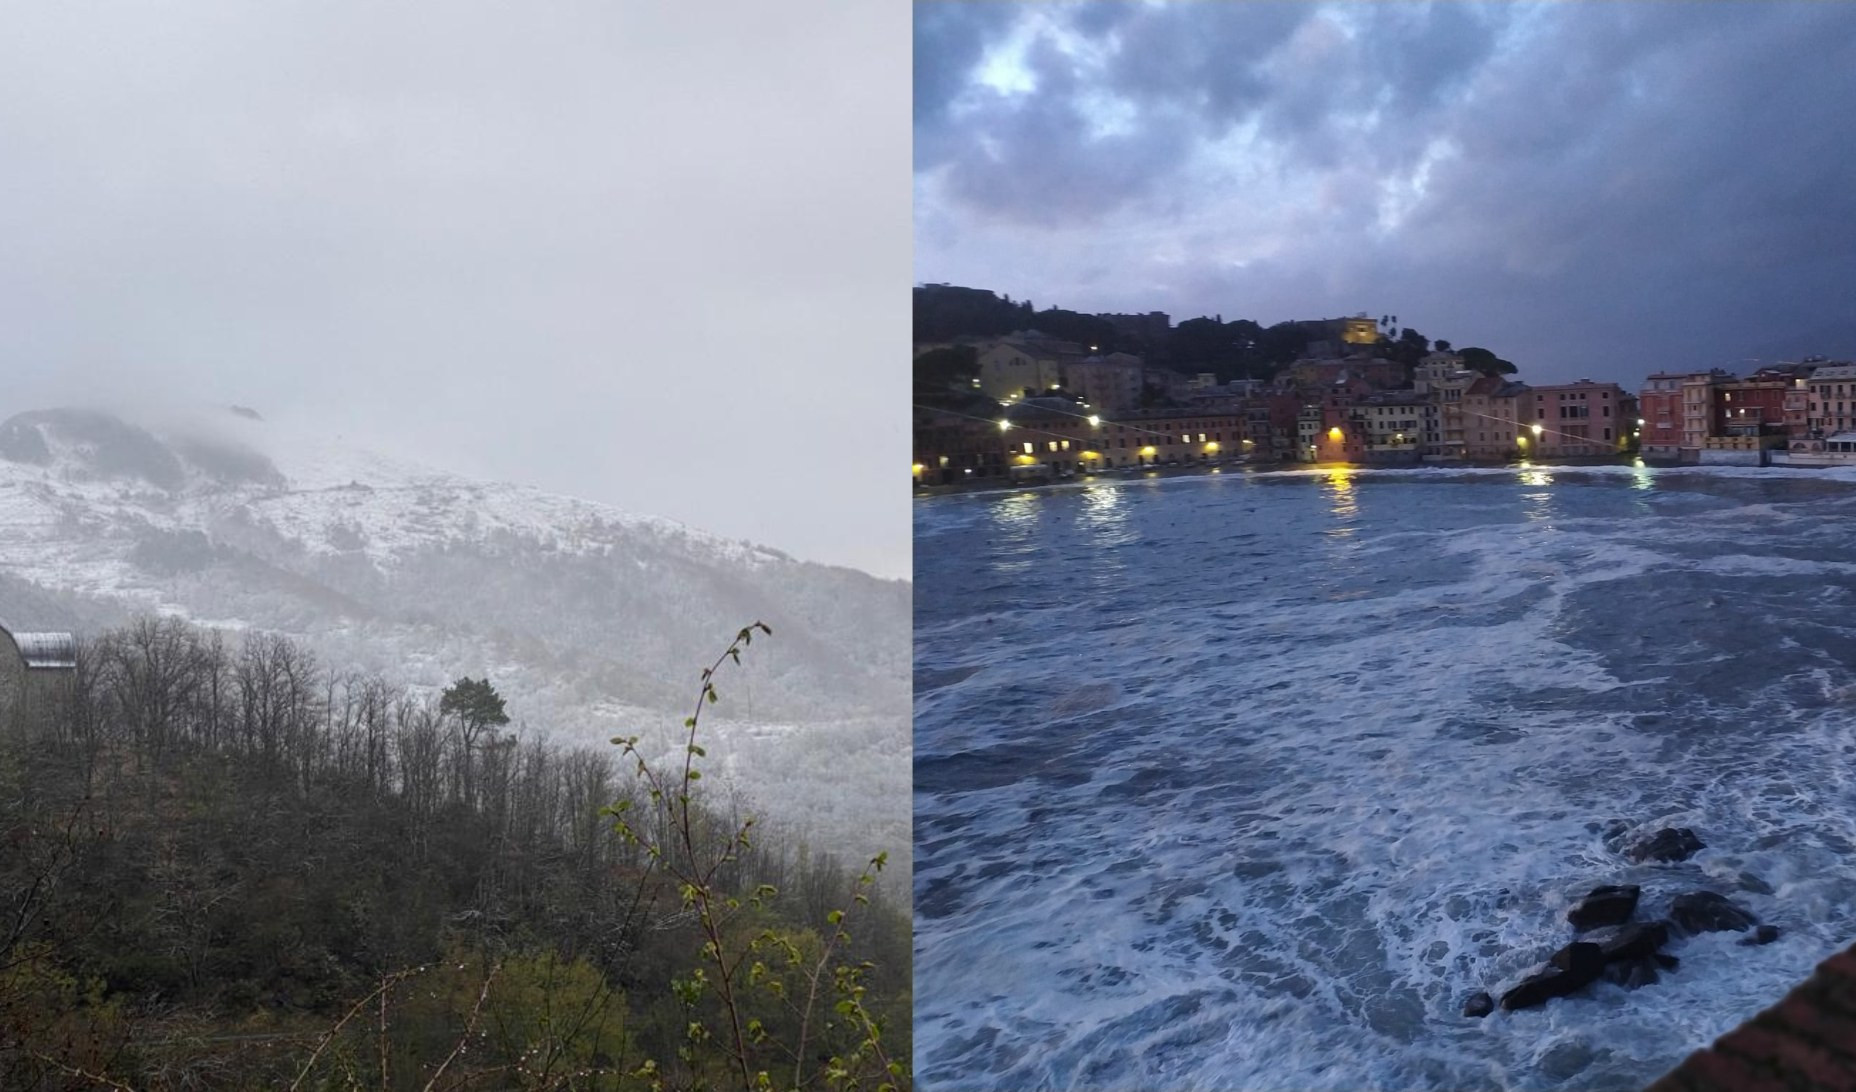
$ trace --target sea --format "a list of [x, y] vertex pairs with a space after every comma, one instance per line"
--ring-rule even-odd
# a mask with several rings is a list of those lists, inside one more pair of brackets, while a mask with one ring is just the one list
[[[1236, 470], [922, 498], [915, 505], [915, 1070], [921, 1089], [1612, 1089], [1640, 1087], [1781, 997], [1856, 931], [1856, 477], [1842, 470], [1614, 467]], [[1663, 916], [1679, 892], [1715, 890], [1782, 930], [1766, 947], [1716, 932], [1671, 941], [1680, 968], [1635, 991], [1604, 981], [1535, 1009], [1467, 1019], [1460, 1009], [1474, 991], [1496, 993], [1572, 938], [1565, 911], [1594, 885], [1640, 884], [1639, 920]], [[1707, 847], [1685, 862], [1633, 864], [1618, 853], [1616, 832], [1691, 827]]]

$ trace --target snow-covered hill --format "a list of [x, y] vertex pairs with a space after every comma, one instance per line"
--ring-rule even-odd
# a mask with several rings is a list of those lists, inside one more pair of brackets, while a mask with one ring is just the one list
[[698, 673], [743, 624], [762, 619], [775, 630], [722, 685], [715, 754], [729, 776], [775, 818], [810, 827], [832, 817], [876, 824], [893, 856], [903, 855], [908, 827], [910, 586], [845, 569], [800, 562], [768, 548], [522, 486], [483, 482], [373, 454], [234, 409], [151, 429], [96, 410], [53, 409], [20, 413], [0, 424], [0, 618], [20, 627], [92, 630], [144, 613], [175, 615], [209, 626], [278, 631], [302, 639], [333, 668], [371, 672], [421, 688], [438, 689], [463, 674], [490, 676], [527, 729], [566, 741], [601, 743], [619, 732], [667, 739], [695, 695]]

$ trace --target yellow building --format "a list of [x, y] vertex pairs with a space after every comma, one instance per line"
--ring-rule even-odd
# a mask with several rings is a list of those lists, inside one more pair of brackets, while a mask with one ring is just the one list
[[1378, 324], [1371, 318], [1364, 316], [1356, 316], [1341, 320], [1341, 340], [1347, 344], [1366, 345], [1375, 345], [1379, 338]]

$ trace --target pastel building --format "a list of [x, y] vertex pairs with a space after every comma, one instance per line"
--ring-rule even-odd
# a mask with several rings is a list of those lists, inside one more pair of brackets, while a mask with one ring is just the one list
[[1521, 442], [1522, 431], [1518, 421], [1519, 405], [1530, 389], [1522, 383], [1497, 377], [1481, 376], [1466, 389], [1459, 404], [1464, 433], [1464, 458], [1480, 460], [1503, 460], [1517, 457], [1527, 445]]
[[1588, 457], [1614, 455], [1620, 450], [1635, 422], [1624, 423], [1621, 412], [1626, 396], [1617, 384], [1581, 380], [1575, 383], [1532, 387], [1519, 398], [1517, 421], [1526, 431], [1516, 438], [1527, 441], [1519, 446], [1528, 456], [1543, 458]]

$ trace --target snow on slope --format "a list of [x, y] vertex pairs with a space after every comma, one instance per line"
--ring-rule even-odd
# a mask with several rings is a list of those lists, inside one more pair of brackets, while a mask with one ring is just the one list
[[[906, 584], [794, 560], [774, 550], [528, 487], [481, 481], [358, 449], [337, 439], [227, 412], [150, 431], [92, 411], [46, 410], [15, 415], [0, 426], [0, 615], [20, 625], [74, 626], [159, 612], [222, 628], [274, 630], [303, 639], [332, 667], [372, 671], [430, 693], [461, 674], [490, 675], [509, 700], [512, 714], [558, 739], [597, 744], [620, 732], [670, 741], [694, 691], [698, 672], [742, 624], [761, 618], [776, 632], [725, 685], [714, 754], [750, 797], [803, 801], [792, 821], [869, 805], [894, 857], [907, 847], [910, 592]], [[26, 601], [42, 616], [18, 617]]]

